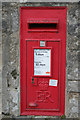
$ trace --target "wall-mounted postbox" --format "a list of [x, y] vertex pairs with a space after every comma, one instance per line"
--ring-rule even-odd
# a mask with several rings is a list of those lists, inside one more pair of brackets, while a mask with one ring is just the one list
[[65, 114], [65, 82], [66, 54], [66, 18], [67, 12], [66, 7], [21, 7], [20, 12], [20, 76], [21, 84], [20, 82], [21, 94], [21, 115], [50, 115], [55, 116], [53, 115], [60, 116], [64, 114]]

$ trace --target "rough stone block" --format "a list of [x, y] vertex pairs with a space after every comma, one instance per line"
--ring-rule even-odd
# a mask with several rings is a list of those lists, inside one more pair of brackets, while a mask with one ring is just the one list
[[12, 31], [15, 32], [18, 30], [19, 26], [19, 22], [18, 11], [17, 9], [13, 9], [13, 11], [11, 13], [12, 25]]
[[68, 50], [67, 53], [67, 67], [68, 79], [73, 80], [78, 80], [79, 78], [78, 73], [79, 75], [78, 67], [78, 63], [79, 65], [78, 60], [78, 51], [74, 50]]
[[67, 106], [68, 104], [67, 109], [68, 107], [67, 111], [67, 115], [68, 113], [67, 117], [72, 118], [77, 118], [79, 113], [79, 106], [80, 102], [79, 104], [80, 94], [78, 93], [68, 93], [68, 102]]
[[67, 45], [69, 46], [67, 46], [69, 50], [76, 50], [80, 49], [79, 45], [80, 47], [80, 42], [78, 37], [76, 36], [74, 36], [68, 35], [67, 41]]
[[67, 87], [68, 92], [77, 92], [75, 93], [80, 92], [80, 81], [68, 81], [68, 89]]

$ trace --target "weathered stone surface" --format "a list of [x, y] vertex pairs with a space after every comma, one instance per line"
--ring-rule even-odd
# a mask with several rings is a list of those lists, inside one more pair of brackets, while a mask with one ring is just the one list
[[75, 93], [80, 92], [80, 81], [68, 81], [68, 89], [67, 87], [69, 93], [70, 92], [77, 92]]
[[13, 107], [12, 108], [10, 111], [10, 115], [11, 114], [15, 116], [18, 116], [19, 112], [19, 107], [16, 105]]
[[68, 27], [67, 30], [68, 28], [68, 33], [67, 38], [68, 36], [67, 41], [67, 46], [68, 44], [67, 49], [67, 65], [68, 69], [67, 67], [68, 71], [68, 79], [74, 79], [72, 80], [76, 79], [78, 80], [80, 79], [79, 72], [79, 64], [80, 66], [79, 61], [80, 46], [80, 41], [79, 39], [80, 35], [79, 37], [80, 22], [80, 18], [79, 14], [80, 12], [79, 5], [77, 4], [73, 5], [69, 5], [68, 8], [68, 20], [67, 18], [68, 23]]
[[68, 93], [68, 105], [67, 103], [68, 107], [67, 105], [68, 111], [67, 110], [68, 113], [68, 117], [71, 118], [77, 118], [79, 113], [79, 102], [80, 94], [78, 93]]
[[78, 80], [78, 76], [79, 78], [78, 73], [78, 51], [72, 50], [67, 50], [67, 69], [68, 75], [68, 79], [74, 80]]
[[[15, 32], [18, 30], [19, 23], [18, 18], [18, 10], [16, 9], [14, 9], [14, 12], [13, 10], [11, 14], [12, 18], [12, 31]], [[15, 21], [15, 22], [14, 23], [14, 21]]]
[[69, 51], [70, 50], [76, 50], [80, 49], [79, 44], [80, 46], [80, 42], [78, 37], [76, 36], [74, 36], [68, 35], [67, 42]]
[[32, 2], [79, 2], [79, 0], [60, 0], [62, 1], [56, 0], [49, 0], [51, 1], [45, 0], [29, 0], [31, 1], [27, 0], [20, 0], [21, 3]]
[[0, 88], [0, 116], [2, 112], [2, 93]]
[[60, 117], [56, 116], [37, 116], [31, 115], [33, 116], [24, 116], [16, 117], [15, 120], [33, 120], [31, 119], [36, 120], [38, 120], [36, 119], [41, 120], [60, 120]]
[[[18, 54], [19, 54], [18, 49], [19, 41], [18, 43], [19, 39], [19, 29], [18, 31], [19, 24], [18, 20], [19, 20], [18, 16], [18, 12], [17, 5], [13, 4], [15, 6], [13, 7], [12, 8], [12, 4], [10, 8], [10, 3], [8, 4], [9, 3], [4, 3], [3, 8], [4, 9], [3, 12], [2, 17], [3, 15], [3, 20], [2, 24], [3, 30], [2, 28], [3, 33], [2, 40], [3, 38], [2, 45], [3, 52], [4, 54], [2, 55], [3, 59], [3, 88], [3, 113], [8, 115], [9, 114], [15, 115], [15, 116], [19, 114], [19, 105], [18, 107], [19, 101], [18, 103], [19, 97], [19, 74], [18, 67], [19, 63]], [[14, 72], [15, 71], [17, 72]]]
[[2, 117], [1, 115], [2, 111], [2, 3], [0, 1], [0, 120]]
[[13, 103], [18, 104], [18, 91], [14, 89], [10, 89], [10, 99], [11, 99]]

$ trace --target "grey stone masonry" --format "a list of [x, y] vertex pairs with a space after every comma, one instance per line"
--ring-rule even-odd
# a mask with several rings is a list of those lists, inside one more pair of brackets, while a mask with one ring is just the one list
[[75, 2], [75, 3], [80, 1], [78, 0], [48, 0], [50, 1], [46, 0], [20, 0], [21, 3], [32, 2], [71, 2], [71, 3]]
[[18, 4], [14, 3], [3, 3], [2, 20], [2, 44], [3, 56], [2, 54], [3, 62], [3, 72], [2, 76], [3, 76], [2, 82], [3, 90], [2, 88], [3, 92], [3, 96], [2, 94], [3, 97], [2, 102], [3, 106], [2, 110], [3, 108], [3, 114], [11, 115], [15, 115], [15, 116], [19, 114], [19, 91], [20, 93], [19, 86], [19, 49], [18, 51], [19, 47], [19, 17]]
[[2, 41], [2, 5], [0, 1], [0, 117], [1, 119], [2, 106], [2, 93], [1, 95], [2, 91], [2, 43], [1, 45]]
[[[47, 2], [29, 3], [7, 2], [3, 2], [2, 5], [2, 62], [3, 66], [2, 71], [2, 111], [3, 115], [7, 116], [20, 116], [20, 56], [19, 52], [20, 48], [20, 38], [19, 34], [20, 28], [19, 19], [20, 15], [19, 10], [20, 6], [67, 6], [67, 32], [66, 51], [66, 78], [65, 105], [65, 114], [67, 118], [79, 118], [80, 116], [80, 3], [76, 2], [77, 3], [61, 3]], [[34, 118], [38, 117], [36, 116], [32, 117]], [[48, 116], [45, 118], [49, 118]]]

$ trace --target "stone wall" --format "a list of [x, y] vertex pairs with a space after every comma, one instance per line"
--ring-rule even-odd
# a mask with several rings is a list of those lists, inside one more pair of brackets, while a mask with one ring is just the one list
[[1, 96], [2, 96], [1, 92], [2, 86], [2, 71], [1, 73], [2, 69], [2, 43], [1, 45], [2, 41], [2, 4], [0, 3], [0, 119], [1, 117], [2, 105], [2, 97]]
[[2, 54], [3, 62], [3, 72], [2, 76], [3, 76], [2, 82], [3, 90], [3, 98], [2, 102], [3, 106], [3, 114], [12, 115], [19, 115], [19, 91], [20, 93], [19, 86], [19, 12], [18, 8], [19, 10], [18, 4], [14, 3], [3, 3], [2, 6], [3, 11], [2, 12], [2, 46], [3, 56]]
[[66, 54], [67, 52], [66, 59], [66, 89], [65, 93], [66, 98], [65, 103], [66, 110], [65, 111], [66, 117], [75, 118], [80, 116], [80, 111], [79, 107], [80, 99], [80, 73], [80, 39], [79, 41], [80, 35], [80, 4], [78, 3], [45, 3], [11, 3], [6, 2], [2, 3], [2, 53], [3, 68], [2, 71], [2, 99], [2, 112], [5, 116], [9, 115], [10, 116], [19, 116], [20, 114], [20, 72], [20, 56], [19, 52], [20, 46], [19, 25], [19, 10], [20, 6], [67, 6], [68, 10], [67, 8], [67, 37]]

